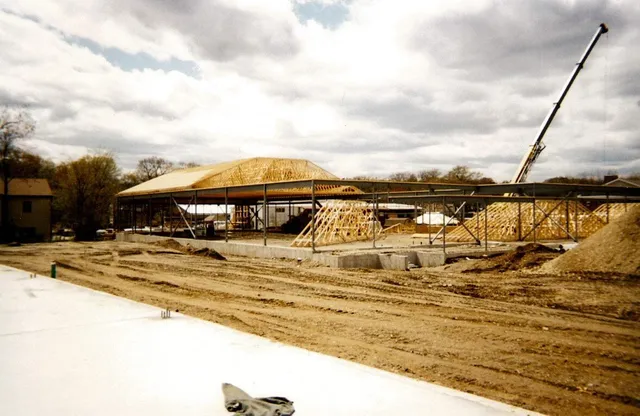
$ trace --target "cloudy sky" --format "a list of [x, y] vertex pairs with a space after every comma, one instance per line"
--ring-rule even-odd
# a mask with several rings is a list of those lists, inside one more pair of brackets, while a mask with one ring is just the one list
[[132, 169], [140, 158], [155, 155], [175, 161], [194, 161], [204, 164], [256, 156], [308, 158], [340, 176], [369, 175], [384, 176], [394, 172], [468, 165], [497, 180], [510, 179], [573, 68], [601, 21], [609, 24], [610, 32], [601, 38], [546, 136], [546, 148], [529, 178], [539, 180], [556, 175], [602, 174], [611, 169], [623, 174], [640, 171], [640, 2], [633, 0], [511, 0], [109, 0], [0, 0], [0, 104], [28, 104], [39, 125], [36, 134], [25, 145], [42, 155], [61, 162], [94, 151], [113, 150], [123, 168]]

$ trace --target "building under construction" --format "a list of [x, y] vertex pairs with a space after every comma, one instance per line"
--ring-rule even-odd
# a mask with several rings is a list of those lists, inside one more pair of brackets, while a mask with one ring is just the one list
[[[640, 188], [629, 186], [604, 186], [531, 183], [479, 185], [409, 182], [342, 180], [311, 162], [299, 159], [254, 158], [208, 166], [179, 170], [148, 181], [118, 194], [115, 219], [121, 240], [151, 236], [169, 237], [208, 241], [221, 253], [297, 258], [309, 257], [301, 252], [336, 251], [380, 247], [399, 250], [419, 247], [423, 249], [461, 245], [480, 245], [486, 250], [495, 242], [574, 240], [587, 237], [624, 212], [629, 203], [640, 203]], [[384, 227], [378, 210], [382, 204], [400, 204], [413, 207], [415, 214], [405, 222]], [[225, 212], [223, 225], [212, 234], [206, 232], [203, 215], [198, 215], [198, 207], [216, 205]], [[285, 224], [269, 224], [269, 215], [260, 215], [275, 206], [292, 213]], [[426, 233], [416, 233], [415, 217], [428, 218], [432, 215], [443, 221], [437, 225], [430, 222]], [[289, 237], [283, 231], [288, 223], [296, 223], [298, 228], [288, 228]], [[310, 209], [292, 211], [290, 207], [303, 205]], [[405, 241], [390, 237], [404, 233]], [[364, 242], [355, 247], [349, 243]]]
[[[320, 246], [327, 251], [363, 249], [362, 243], [357, 246], [343, 246], [357, 242], [371, 242], [371, 248], [402, 250], [408, 248], [442, 246], [441, 262], [446, 259], [447, 244], [483, 245], [486, 252], [491, 242], [504, 242], [578, 240], [589, 236], [626, 210], [629, 203], [640, 203], [640, 188], [632, 186], [600, 186], [533, 183], [526, 182], [529, 173], [544, 148], [543, 139], [568, 92], [602, 34], [609, 32], [604, 22], [598, 28], [545, 119], [510, 183], [484, 185], [407, 182], [342, 180], [311, 162], [298, 159], [254, 158], [176, 171], [141, 184], [118, 194], [116, 209], [116, 226], [124, 239], [139, 233], [174, 237], [180, 235], [194, 239], [224, 239], [225, 244], [214, 247], [219, 251], [234, 254], [297, 258], [313, 256]], [[224, 206], [224, 224], [209, 231], [203, 217], [198, 215], [198, 207], [213, 205]], [[387, 214], [380, 216], [380, 204], [400, 204], [405, 210], [413, 208], [413, 214], [387, 224]], [[278, 238], [276, 244], [281, 250], [257, 249], [256, 245], [268, 246], [270, 232], [294, 233], [296, 238]], [[405, 268], [408, 262], [423, 263], [416, 252], [401, 259], [399, 268]], [[288, 213], [285, 222], [281, 224], [269, 214], [273, 205], [280, 214]], [[391, 234], [411, 235], [410, 239], [391, 238]], [[243, 246], [229, 245], [231, 240], [244, 240]], [[299, 208], [302, 203], [311, 208], [292, 211], [292, 206]], [[256, 233], [262, 231], [262, 241], [255, 241]], [[250, 230], [255, 240], [245, 238]], [[432, 222], [431, 213], [442, 223]], [[271, 216], [277, 224], [268, 223]]]

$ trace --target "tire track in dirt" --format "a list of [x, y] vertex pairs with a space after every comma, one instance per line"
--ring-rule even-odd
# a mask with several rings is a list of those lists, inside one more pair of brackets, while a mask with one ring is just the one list
[[[630, 292], [639, 295], [638, 282], [600, 281], [593, 280], [578, 282], [569, 277], [546, 276], [537, 281], [529, 274], [503, 276], [435, 274], [422, 270], [406, 272], [334, 270], [304, 262], [252, 259], [231, 257], [225, 262], [170, 252], [150, 245], [105, 242], [89, 244], [68, 243], [35, 245], [0, 250], [0, 262], [45, 274], [50, 260], [59, 260], [70, 267], [61, 269], [59, 278], [96, 289], [187, 314], [290, 344], [332, 355], [550, 414], [576, 415], [589, 414], [637, 414], [640, 365], [640, 326], [637, 321], [618, 319], [608, 314], [593, 313], [591, 303], [586, 314], [579, 311], [583, 308], [581, 296], [593, 303], [595, 292], [632, 300]], [[544, 306], [563, 301], [572, 311]], [[518, 293], [518, 302], [503, 295], [510, 289]], [[559, 293], [572, 295], [564, 299], [553, 299]], [[523, 288], [538, 287], [544, 291]]]

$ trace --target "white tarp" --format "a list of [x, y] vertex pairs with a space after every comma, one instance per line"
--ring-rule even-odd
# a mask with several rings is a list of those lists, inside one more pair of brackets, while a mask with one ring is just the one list
[[[438, 225], [443, 225], [443, 214], [439, 212], [431, 212], [432, 214], [426, 213], [422, 215], [417, 218], [417, 224]], [[458, 224], [457, 218], [451, 219], [451, 217], [444, 215], [444, 220], [450, 224]]]
[[60, 416], [75, 415], [232, 416], [224, 407], [222, 383], [231, 383], [255, 397], [283, 396], [294, 402], [297, 416], [384, 416], [401, 414], [432, 415], [534, 415], [525, 410], [462, 392], [279, 343], [173, 312], [170, 319], [161, 319], [161, 309], [46, 277], [29, 278], [29, 273], [0, 265], [0, 415], [37, 415]]
[[[225, 214], [225, 205], [223, 204], [218, 205], [208, 204], [198, 204], [197, 209], [197, 214], [202, 215]], [[196, 214], [196, 205], [179, 204], [180, 208], [190, 214]], [[233, 213], [234, 205], [228, 205], [227, 209], [227, 213], [229, 214]]]

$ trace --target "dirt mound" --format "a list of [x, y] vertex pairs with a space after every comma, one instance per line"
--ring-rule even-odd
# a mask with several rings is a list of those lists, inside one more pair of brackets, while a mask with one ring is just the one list
[[518, 246], [515, 250], [490, 258], [475, 262], [472, 267], [465, 269], [464, 272], [502, 272], [532, 268], [539, 266], [561, 254], [562, 252], [537, 243], [530, 243], [522, 246]]
[[190, 254], [195, 255], [213, 258], [219, 260], [226, 260], [226, 258], [216, 251], [212, 249], [207, 248], [203, 248], [197, 249], [189, 245], [187, 245], [186, 251]]
[[181, 244], [177, 241], [173, 239], [169, 239], [154, 243], [164, 248], [175, 250], [186, 254], [202, 256], [212, 258], [218, 260], [226, 260], [226, 258], [215, 250], [207, 248], [196, 248], [188, 244], [185, 246]]
[[592, 272], [619, 273], [635, 275], [640, 274], [640, 206], [629, 206], [627, 213], [616, 219], [582, 242], [575, 248], [543, 266], [540, 271], [555, 273], [562, 272]]
[[166, 240], [161, 241], [154, 243], [157, 245], [164, 248], [176, 250], [180, 251], [184, 251], [185, 249], [186, 248], [177, 241], [173, 239], [168, 239]]

